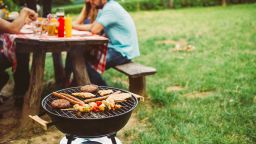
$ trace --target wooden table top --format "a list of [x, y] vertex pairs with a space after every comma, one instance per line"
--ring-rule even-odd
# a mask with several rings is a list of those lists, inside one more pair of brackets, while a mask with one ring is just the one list
[[[65, 38], [59, 38], [56, 36], [49, 36], [45, 34], [44, 35], [26, 34], [4, 34], [2, 35], [7, 35], [12, 38], [15, 38], [16, 48], [16, 52], [25, 53], [29, 52], [33, 52], [39, 49], [41, 49], [46, 52], [54, 52], [69, 51], [71, 48], [88, 49], [88, 47], [98, 45], [106, 45], [108, 42], [108, 38], [97, 35], [93, 35], [89, 32], [83, 32], [86, 34], [81, 36], [75, 35], [69, 38], [63, 37]], [[2, 45], [1, 41], [0, 45]]]
[[54, 37], [53, 39], [47, 38], [38, 39], [38, 38], [33, 39], [24, 37], [17, 37], [15, 40], [17, 49], [15, 50], [18, 52], [32, 52], [38, 49], [42, 49], [46, 52], [54, 52], [69, 51], [72, 47], [72, 49], [77, 48], [82, 49], [86, 49], [94, 47], [96, 45], [107, 45], [108, 41], [108, 39], [103, 37], [98, 36], [98, 39], [97, 37], [93, 38], [92, 36], [88, 36], [84, 37], [80, 37], [64, 38], [58, 38]]

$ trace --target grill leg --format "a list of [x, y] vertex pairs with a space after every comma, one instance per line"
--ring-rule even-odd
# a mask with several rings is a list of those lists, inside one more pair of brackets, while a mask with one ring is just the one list
[[75, 140], [74, 136], [72, 135], [66, 135], [67, 141], [68, 139], [67, 144], [71, 144], [73, 140]]
[[110, 138], [112, 142], [112, 144], [117, 144], [115, 137], [116, 137], [116, 133], [113, 134], [107, 137]]

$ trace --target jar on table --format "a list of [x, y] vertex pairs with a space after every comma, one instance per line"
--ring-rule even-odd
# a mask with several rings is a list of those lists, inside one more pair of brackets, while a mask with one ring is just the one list
[[48, 25], [48, 35], [51, 36], [56, 36], [58, 33], [58, 22], [56, 18], [52, 18]]

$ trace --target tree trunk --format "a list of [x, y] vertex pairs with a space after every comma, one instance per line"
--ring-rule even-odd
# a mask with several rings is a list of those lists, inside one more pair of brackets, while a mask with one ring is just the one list
[[222, 6], [226, 6], [227, 2], [227, 0], [222, 0]]
[[168, 0], [168, 8], [173, 8], [174, 7], [173, 2], [173, 0]]

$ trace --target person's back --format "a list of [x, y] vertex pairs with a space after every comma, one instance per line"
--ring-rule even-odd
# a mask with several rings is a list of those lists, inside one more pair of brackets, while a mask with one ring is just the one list
[[111, 48], [119, 52], [124, 56], [125, 56], [129, 59], [131, 59], [137, 56], [139, 56], [139, 50], [137, 34], [134, 22], [128, 12], [117, 2], [113, 0], [109, 0], [104, 6], [103, 9], [99, 13], [97, 18], [96, 21], [104, 26], [104, 31], [108, 37], [109, 39], [109, 43], [108, 48]]
[[[91, 3], [98, 9], [102, 9], [98, 13], [96, 20], [91, 26], [89, 30], [94, 34], [99, 34], [103, 32], [106, 34], [109, 40], [107, 53], [106, 58], [106, 63], [105, 68], [108, 69], [115, 66], [130, 62], [132, 58], [140, 55], [139, 49], [138, 42], [137, 34], [134, 22], [128, 12], [119, 4], [113, 0], [91, 0]], [[106, 85], [105, 81], [101, 77], [98, 72], [87, 63], [87, 68], [90, 79], [93, 84], [102, 85]]]

